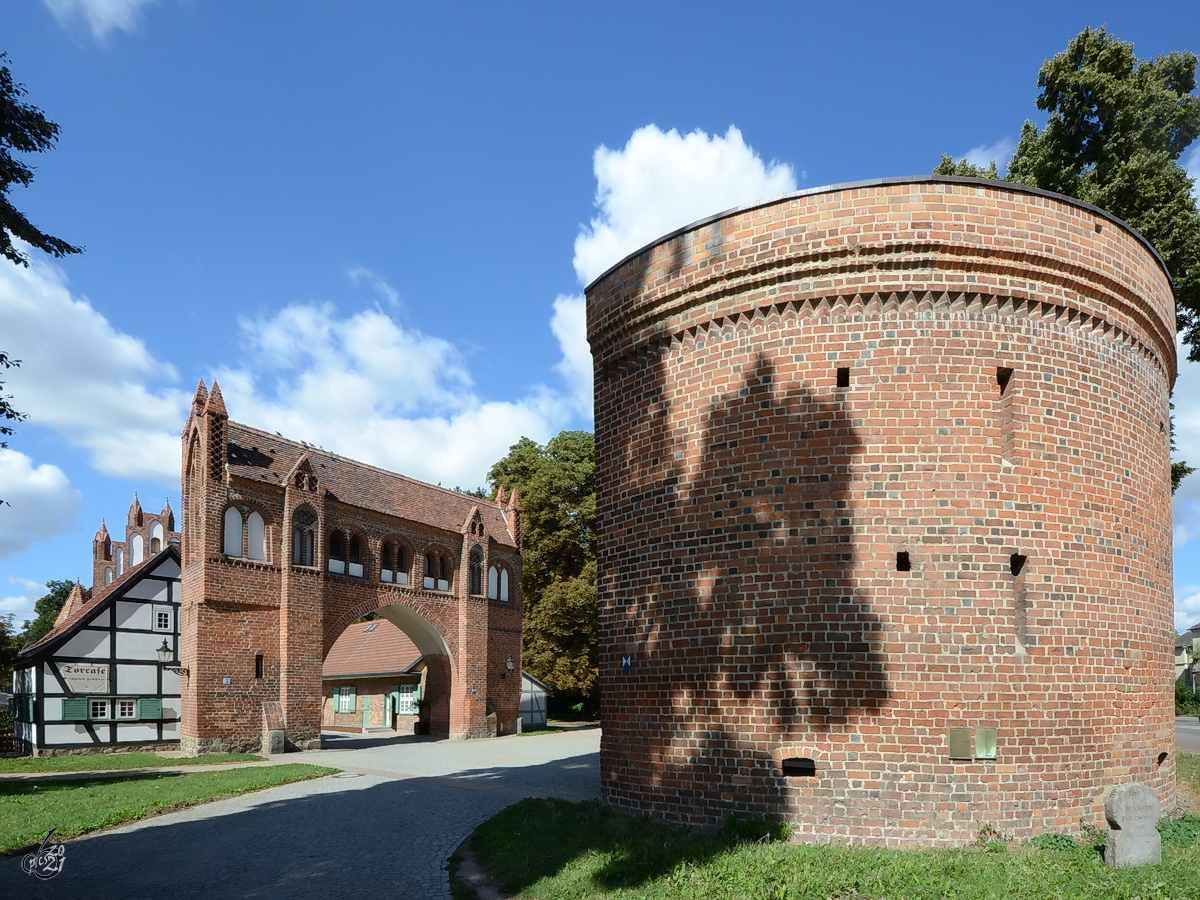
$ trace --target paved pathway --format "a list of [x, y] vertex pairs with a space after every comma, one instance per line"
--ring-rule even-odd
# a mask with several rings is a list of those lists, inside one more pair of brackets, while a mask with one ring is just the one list
[[41, 882], [21, 871], [21, 857], [0, 858], [0, 897], [120, 900], [207, 898], [395, 898], [450, 898], [444, 861], [477, 824], [523, 796], [552, 796], [581, 799], [598, 796], [598, 729], [555, 734], [462, 742], [405, 739], [398, 742], [347, 735], [328, 740], [331, 749], [286, 755], [286, 762], [310, 762], [344, 769], [343, 775], [282, 786], [153, 818], [67, 843], [63, 872]]
[[1200, 717], [1176, 717], [1176, 746], [1178, 750], [1193, 752], [1200, 752]]

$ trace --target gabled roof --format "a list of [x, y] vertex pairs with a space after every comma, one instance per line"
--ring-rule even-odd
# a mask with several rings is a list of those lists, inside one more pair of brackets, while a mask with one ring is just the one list
[[487, 535], [502, 545], [516, 548], [501, 504], [443, 488], [331, 453], [320, 448], [230, 421], [226, 430], [228, 445], [227, 468], [232, 476], [275, 485], [285, 486], [289, 474], [306, 456], [318, 481], [318, 489], [337, 501], [460, 534], [473, 508], [478, 506]]
[[1176, 648], [1186, 647], [1191, 648], [1193, 639], [1200, 638], [1200, 622], [1190, 628], [1185, 632], [1176, 636], [1175, 643]]
[[415, 645], [400, 629], [387, 619], [379, 619], [368, 622], [353, 624], [337, 639], [326, 658], [323, 668], [323, 678], [411, 672], [422, 655]]
[[92, 614], [102, 609], [155, 571], [162, 562], [171, 559], [178, 565], [181, 561], [177, 544], [169, 544], [162, 551], [129, 569], [107, 586], [93, 593], [91, 599], [77, 606], [64, 618], [60, 617], [51, 631], [36, 642], [19, 652], [21, 657], [31, 657], [58, 645], [73, 635], [92, 618]]

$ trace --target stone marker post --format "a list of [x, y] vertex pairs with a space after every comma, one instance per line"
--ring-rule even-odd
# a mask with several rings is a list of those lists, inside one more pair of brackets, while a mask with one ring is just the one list
[[1110, 794], [1105, 805], [1105, 813], [1110, 829], [1106, 840], [1104, 858], [1108, 866], [1130, 866], [1157, 863], [1161, 861], [1161, 838], [1156, 826], [1161, 813], [1161, 808], [1156, 792], [1144, 784], [1128, 783], [1117, 786]]

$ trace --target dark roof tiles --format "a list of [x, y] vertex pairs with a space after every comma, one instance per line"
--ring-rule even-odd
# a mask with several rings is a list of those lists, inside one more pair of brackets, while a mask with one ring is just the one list
[[235, 477], [277, 485], [283, 485], [289, 475], [306, 456], [318, 481], [318, 490], [340, 502], [453, 532], [461, 531], [472, 509], [478, 506], [487, 534], [503, 546], [516, 547], [503, 512], [498, 503], [429, 484], [341, 456], [310, 445], [229, 421], [227, 427], [228, 453], [227, 463], [229, 471]]
[[336, 641], [327, 656], [323, 668], [323, 676], [330, 677], [406, 672], [422, 657], [414, 643], [396, 626], [385, 618], [349, 626]]

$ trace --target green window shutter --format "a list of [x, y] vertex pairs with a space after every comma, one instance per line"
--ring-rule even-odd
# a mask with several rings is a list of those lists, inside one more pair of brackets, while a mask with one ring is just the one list
[[354, 712], [358, 711], [358, 706], [356, 690], [355, 686], [349, 686], [349, 711]]
[[36, 698], [33, 694], [26, 697], [26, 713], [28, 722], [34, 722], [36, 718]]
[[62, 702], [62, 719], [65, 721], [85, 721], [88, 717], [88, 702], [86, 698], [64, 698]]
[[146, 719], [157, 720], [162, 718], [162, 702], [160, 698], [140, 698], [138, 701], [138, 719]]

